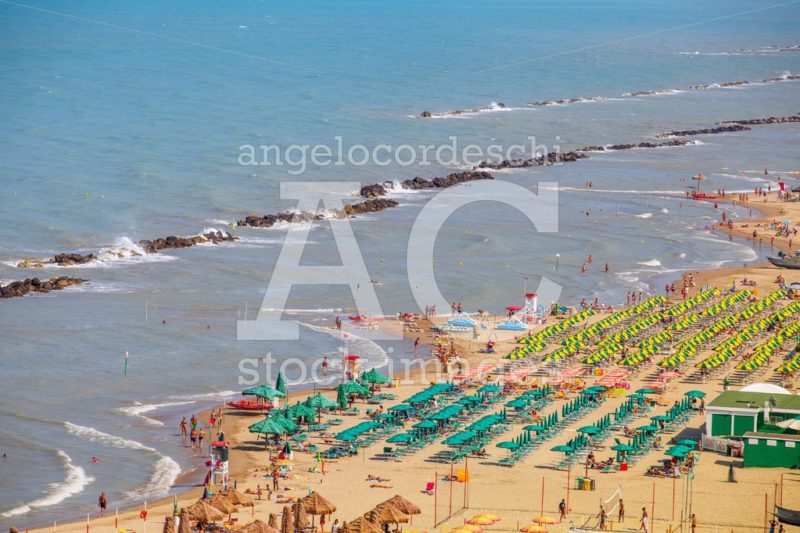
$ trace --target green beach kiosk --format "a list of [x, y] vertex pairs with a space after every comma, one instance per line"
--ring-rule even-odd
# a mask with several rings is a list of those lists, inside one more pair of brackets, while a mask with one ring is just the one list
[[787, 390], [775, 385], [759, 383], [751, 385], [737, 391], [724, 391], [706, 406], [706, 435], [710, 437], [741, 437], [750, 432], [781, 432], [773, 425], [784, 420], [800, 416], [800, 396], [792, 394]]
[[779, 467], [790, 468], [800, 466], [800, 396], [772, 384], [754, 384], [737, 391], [725, 391], [707, 405], [705, 434], [709, 437], [718, 437], [743, 441], [744, 467]]

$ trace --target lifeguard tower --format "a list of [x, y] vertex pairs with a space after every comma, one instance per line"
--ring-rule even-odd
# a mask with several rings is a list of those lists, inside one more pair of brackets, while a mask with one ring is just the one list
[[535, 324], [536, 324], [538, 314], [538, 295], [535, 293], [525, 293], [525, 303], [519, 314], [525, 317], [532, 317], [528, 320]]
[[211, 480], [212, 484], [221, 486], [225, 489], [227, 489], [229, 469], [229, 445], [228, 441], [222, 440], [218, 440], [211, 443], [210, 450], [211, 474]]

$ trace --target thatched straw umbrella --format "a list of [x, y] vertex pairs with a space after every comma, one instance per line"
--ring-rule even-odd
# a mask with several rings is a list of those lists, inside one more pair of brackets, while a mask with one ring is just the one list
[[164, 524], [163, 531], [163, 533], [174, 533], [175, 530], [173, 517], [166, 517]]
[[312, 492], [300, 500], [300, 502], [308, 514], [312, 514], [312, 527], [314, 521], [313, 516], [322, 516], [320, 523], [324, 525], [324, 516], [333, 514], [337, 509], [334, 504], [316, 492]]
[[288, 505], [283, 508], [281, 523], [281, 527], [280, 529], [281, 533], [294, 533], [294, 523], [292, 509]]
[[383, 503], [389, 503], [399, 510], [405, 514], [410, 515], [416, 515], [422, 513], [421, 509], [415, 504], [399, 495], [396, 495]]
[[295, 528], [298, 530], [302, 530], [308, 528], [310, 524], [307, 513], [304, 506], [300, 503], [292, 505], [292, 509], [294, 513], [295, 523]]
[[300, 502], [304, 507], [308, 514], [315, 515], [329, 515], [333, 513], [337, 510], [336, 506], [317, 492], [311, 492], [310, 494], [300, 500]]
[[281, 529], [280, 528], [280, 525], [276, 514], [270, 512], [268, 520], [268, 525], [273, 528], [277, 530]]
[[[225, 513], [214, 507], [206, 503], [206, 500], [200, 500], [186, 509], [189, 519], [197, 521], [201, 523], [209, 523], [217, 520], [221, 520], [225, 518]], [[181, 528], [183, 525], [183, 518], [181, 521]]]
[[233, 504], [228, 498], [219, 494], [217, 494], [202, 501], [226, 514], [230, 515], [230, 514], [238, 511], [238, 506]]
[[378, 524], [396, 524], [409, 521], [409, 517], [391, 504], [389, 503], [382, 503], [364, 515], [371, 522]]
[[235, 489], [230, 489], [222, 495], [231, 503], [235, 505], [250, 507], [254, 507], [254, 502], [250, 497]]
[[239, 529], [236, 531], [243, 533], [280, 533], [277, 529], [272, 527], [266, 523], [260, 520], [256, 520], [250, 523]]
[[191, 527], [189, 514], [187, 508], [183, 508], [179, 516], [180, 520], [179, 522], [178, 533], [191, 533]]
[[342, 533], [382, 533], [381, 527], [362, 516], [352, 521], [344, 523], [340, 531]]

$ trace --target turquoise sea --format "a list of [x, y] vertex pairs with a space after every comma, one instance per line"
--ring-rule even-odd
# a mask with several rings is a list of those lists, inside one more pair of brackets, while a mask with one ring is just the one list
[[[300, 245], [287, 229], [234, 229], [239, 242], [119, 259], [113, 255], [141, 239], [192, 234], [254, 214], [274, 213], [294, 206], [279, 196], [281, 181], [377, 182], [444, 175], [458, 169], [441, 166], [311, 166], [298, 176], [285, 167], [239, 165], [240, 145], [332, 144], [338, 135], [346, 145], [443, 144], [452, 136], [477, 145], [525, 143], [528, 136], [564, 151], [581, 146], [644, 141], [663, 131], [712, 127], [717, 122], [800, 112], [800, 81], [756, 82], [800, 74], [800, 2], [718, 1], [417, 1], [256, 1], [134, 2], [0, 1], [0, 284], [34, 274], [13, 266], [22, 258], [105, 250], [105, 261], [84, 267], [46, 268], [36, 276], [73, 275], [90, 279], [88, 286], [0, 302], [0, 452], [0, 527], [39, 525], [92, 512], [99, 492], [107, 492], [113, 508], [168, 494], [201, 474], [204, 460], [190, 455], [176, 436], [179, 419], [238, 394], [241, 357], [337, 358], [342, 341], [327, 330], [335, 314], [353, 311], [350, 291], [333, 285], [297, 287], [291, 294], [287, 316], [303, 321], [300, 342], [237, 341], [236, 319], [255, 316], [282, 245]], [[720, 214], [712, 204], [686, 201], [691, 175], [703, 172], [707, 190], [750, 191], [783, 178], [793, 187], [800, 171], [800, 124], [755, 127], [750, 131], [695, 137], [698, 143], [681, 147], [608, 152], [566, 165], [494, 173], [495, 177], [538, 191], [540, 182], [558, 182], [559, 193], [558, 233], [538, 233], [522, 215], [496, 202], [477, 202], [454, 213], [436, 238], [435, 269], [441, 293], [469, 309], [503, 310], [544, 275], [563, 286], [562, 301], [574, 304], [584, 297], [620, 304], [627, 290], [654, 292], [683, 271], [755, 261], [769, 252], [704, 231]], [[384, 312], [418, 311], [407, 280], [406, 249], [411, 226], [432, 192], [393, 192], [401, 206], [351, 221]], [[360, 340], [357, 329], [348, 348], [377, 366], [411, 352], [407, 344]], [[338, 264], [328, 221], [313, 226], [302, 260], [308, 264]], [[490, 110], [446, 118], [417, 119], [418, 113], [484, 107]], [[590, 252], [596, 264], [611, 263], [610, 276], [595, 268], [581, 276], [580, 266]], [[532, 108], [529, 102], [581, 97], [590, 101]], [[755, 82], [727, 89], [712, 85], [738, 80]], [[654, 96], [624, 96], [630, 92], [669, 90]], [[129, 353], [128, 377], [121, 375], [125, 352]], [[730, 215], [741, 218], [751, 214], [741, 208]]]

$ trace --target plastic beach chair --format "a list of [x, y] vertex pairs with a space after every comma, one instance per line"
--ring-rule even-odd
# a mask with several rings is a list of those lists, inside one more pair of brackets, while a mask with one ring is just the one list
[[423, 493], [430, 495], [432, 495], [434, 490], [435, 484], [434, 482], [427, 482], [424, 491], [423, 489]]

